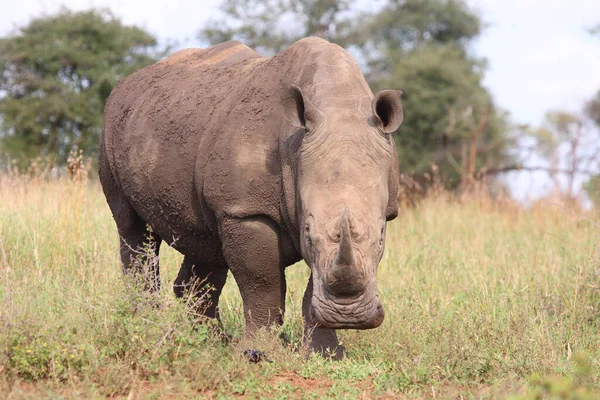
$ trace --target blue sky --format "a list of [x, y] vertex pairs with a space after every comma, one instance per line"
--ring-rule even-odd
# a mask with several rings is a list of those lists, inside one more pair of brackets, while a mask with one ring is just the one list
[[488, 59], [490, 65], [484, 81], [500, 106], [510, 111], [515, 121], [533, 124], [539, 123], [547, 109], [564, 108], [576, 110], [600, 88], [600, 37], [592, 37], [586, 29], [600, 23], [600, 0], [481, 0], [469, 2], [479, 9], [488, 27], [474, 46], [474, 51]]
[[[473, 46], [473, 50], [477, 55], [487, 58], [489, 64], [484, 83], [491, 91], [498, 105], [509, 112], [513, 122], [534, 125], [540, 124], [547, 110], [561, 108], [577, 111], [581, 108], [582, 103], [600, 89], [600, 37], [592, 37], [586, 30], [600, 22], [600, 0], [468, 0], [488, 26]], [[0, 35], [6, 34], [17, 26], [25, 24], [33, 17], [57, 11], [62, 4], [76, 11], [93, 7], [108, 7], [126, 23], [140, 25], [162, 39], [174, 39], [186, 46], [192, 47], [201, 45], [194, 38], [197, 31], [207, 19], [216, 15], [221, 0], [16, 0], [0, 0], [3, 3], [10, 1], [12, 6], [3, 6], [0, 15]], [[514, 176], [516, 187], [527, 187], [537, 193], [541, 193], [548, 188], [549, 183], [542, 174], [520, 174]], [[381, 1], [361, 0], [362, 7], [377, 6]]]

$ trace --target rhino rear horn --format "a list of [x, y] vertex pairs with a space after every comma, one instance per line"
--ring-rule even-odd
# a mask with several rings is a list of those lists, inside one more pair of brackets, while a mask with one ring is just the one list
[[386, 89], [387, 90], [382, 90], [375, 95], [372, 101], [372, 112], [384, 133], [390, 134], [397, 130], [403, 121], [403, 112], [401, 100], [402, 90]]

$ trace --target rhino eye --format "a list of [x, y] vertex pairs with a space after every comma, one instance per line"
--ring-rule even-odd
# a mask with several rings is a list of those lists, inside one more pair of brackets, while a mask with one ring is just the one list
[[311, 215], [309, 215], [309, 216], [306, 220], [304, 230], [304, 234], [306, 242], [310, 245], [312, 241], [311, 238], [312, 227], [313, 223], [313, 219]]
[[385, 224], [384, 224], [381, 229], [379, 241], [379, 246], [382, 247], [384, 243], [385, 237]]
[[332, 235], [332, 241], [335, 243], [339, 243], [340, 241], [340, 234], [341, 233], [337, 232]]

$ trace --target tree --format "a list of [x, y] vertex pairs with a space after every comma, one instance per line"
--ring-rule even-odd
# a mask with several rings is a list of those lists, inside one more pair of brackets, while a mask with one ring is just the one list
[[[507, 157], [505, 152], [508, 142], [506, 135], [507, 129], [504, 114], [496, 108], [490, 95], [481, 85], [482, 65], [476, 60], [466, 59], [456, 47], [445, 45], [428, 45], [421, 49], [415, 49], [405, 54], [400, 53], [390, 54], [389, 59], [395, 60], [388, 75], [370, 80], [375, 90], [385, 87], [402, 86], [405, 90], [403, 101], [406, 112], [403, 125], [396, 137], [401, 167], [404, 171], [424, 172], [433, 164], [438, 165], [447, 182], [452, 181], [457, 184], [473, 177], [476, 171], [500, 165]], [[473, 154], [477, 165], [468, 167], [470, 157], [469, 153]], [[474, 139], [474, 150], [469, 149]]]
[[440, 173], [447, 184], [453, 186], [460, 184], [464, 191], [480, 171], [493, 168], [509, 159], [507, 151], [509, 143], [506, 115], [494, 105], [492, 97], [482, 84], [486, 62], [469, 54], [467, 45], [481, 33], [482, 22], [463, 0], [390, 0], [380, 12], [372, 17], [357, 36], [363, 38], [360, 47], [368, 50], [367, 79], [375, 90], [385, 87], [398, 86], [405, 88], [404, 105], [406, 110], [404, 123], [396, 137], [398, 146], [401, 169], [418, 173], [424, 172], [432, 165], [438, 165]]
[[343, 32], [349, 25], [349, 20], [347, 14], [355, 0], [225, 0], [220, 8], [224, 18], [210, 20], [205, 27], [201, 29], [198, 35], [199, 39], [215, 44], [230, 40], [240, 40], [250, 47], [266, 55], [273, 55], [301, 38], [309, 36], [318, 36], [337, 43], [345, 36]]
[[592, 203], [596, 208], [600, 207], [600, 175], [593, 175], [588, 181], [584, 183], [583, 188], [588, 197]]
[[[595, 173], [583, 186], [583, 188], [595, 207], [600, 207], [600, 175], [598, 175], [598, 168]], [[598, 91], [594, 97], [586, 103], [584, 110], [585, 115], [596, 125], [596, 129], [600, 129], [600, 91]], [[591, 33], [600, 37], [600, 24], [590, 30]], [[600, 166], [596, 165], [597, 168]]]
[[238, 39], [266, 54], [274, 54], [302, 37], [312, 35], [320, 36], [350, 49], [357, 57], [367, 80], [373, 90], [389, 87], [404, 88], [405, 119], [399, 133], [394, 136], [398, 144], [400, 165], [404, 172], [424, 173], [434, 164], [438, 164], [443, 178], [455, 185], [462, 180], [471, 180], [479, 170], [496, 166], [507, 159], [508, 131], [505, 115], [495, 106], [490, 95], [481, 83], [486, 61], [471, 56], [468, 51], [469, 43], [480, 34], [482, 23], [480, 19], [462, 0], [388, 0], [379, 11], [360, 11], [355, 0], [315, 0], [225, 0], [222, 7], [223, 20], [213, 21], [200, 31], [199, 36], [212, 44], [231, 39]]
[[588, 117], [594, 121], [596, 125], [600, 128], [600, 90], [592, 99], [588, 101], [585, 107], [585, 113]]
[[139, 28], [125, 25], [107, 10], [94, 10], [82, 12], [72, 12], [64, 9], [58, 14], [35, 19], [12, 35], [0, 39], [0, 145], [2, 150], [24, 163], [38, 155], [52, 157], [59, 163], [64, 163], [70, 151], [78, 147], [88, 153], [96, 151], [101, 131], [104, 104], [114, 85], [123, 77], [157, 60], [161, 55], [155, 37]]
[[[587, 102], [584, 109], [585, 114], [594, 121], [598, 128], [600, 128], [600, 89], [594, 97]], [[599, 37], [600, 39], [600, 24], [590, 30], [590, 33]]]
[[[598, 165], [600, 150], [597, 133], [592, 127], [590, 121], [585, 115], [579, 115], [562, 110], [547, 112], [543, 126], [532, 132], [537, 141], [537, 147], [542, 155], [550, 162], [547, 171], [553, 181], [556, 190], [564, 191], [569, 199], [575, 198], [575, 182], [578, 175], [591, 175]], [[566, 178], [566, 190], [560, 190], [560, 182], [558, 177], [562, 175]]]
[[[517, 170], [532, 171], [542, 171], [548, 174], [553, 183], [555, 193], [560, 195], [569, 202], [578, 200], [576, 191], [577, 181], [584, 177], [588, 179], [582, 186], [588, 197], [596, 207], [600, 204], [600, 177], [599, 172], [600, 168], [600, 92], [585, 104], [581, 112], [571, 112], [564, 110], [553, 110], [546, 113], [543, 123], [540, 127], [533, 129], [525, 126], [521, 131], [527, 136], [534, 139], [534, 145], [528, 149], [527, 153], [521, 154], [522, 162], [500, 168], [495, 171], [505, 172]], [[528, 165], [527, 160], [532, 153], [536, 153], [546, 159], [547, 165]], [[592, 34], [600, 32], [600, 27], [590, 30]]]
[[373, 74], [388, 74], [392, 71], [398, 55], [405, 55], [414, 50], [422, 49], [432, 44], [441, 45], [448, 45], [460, 51], [462, 57], [467, 58], [467, 45], [481, 33], [482, 23], [479, 17], [462, 0], [388, 0], [382, 10], [366, 19], [366, 23], [356, 26], [355, 40], [368, 49], [369, 53], [369, 72], [374, 80], [378, 77]]

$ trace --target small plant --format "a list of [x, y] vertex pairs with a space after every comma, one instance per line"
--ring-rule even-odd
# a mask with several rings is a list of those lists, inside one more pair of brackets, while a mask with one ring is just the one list
[[531, 388], [523, 395], [510, 398], [513, 400], [528, 400], [549, 399], [572, 400], [591, 400], [599, 398], [600, 393], [593, 383], [594, 380], [591, 359], [585, 354], [581, 353], [573, 354], [574, 372], [572, 376], [544, 375], [535, 374], [530, 379]]
[[161, 288], [160, 276], [158, 272], [159, 264], [159, 258], [157, 254], [157, 243], [152, 237], [152, 227], [146, 226], [147, 232], [146, 239], [141, 247], [133, 249], [124, 240], [122, 245], [128, 247], [136, 255], [131, 258], [130, 265], [123, 270], [128, 288], [137, 292], [149, 291], [151, 294], [156, 292]]
[[88, 356], [86, 347], [76, 344], [76, 331], [53, 332], [53, 334], [43, 333], [30, 334], [29, 332], [13, 329], [9, 334], [8, 363], [10, 370], [20, 377], [27, 380], [54, 379], [64, 380], [68, 378], [69, 373], [80, 373], [87, 362]]

